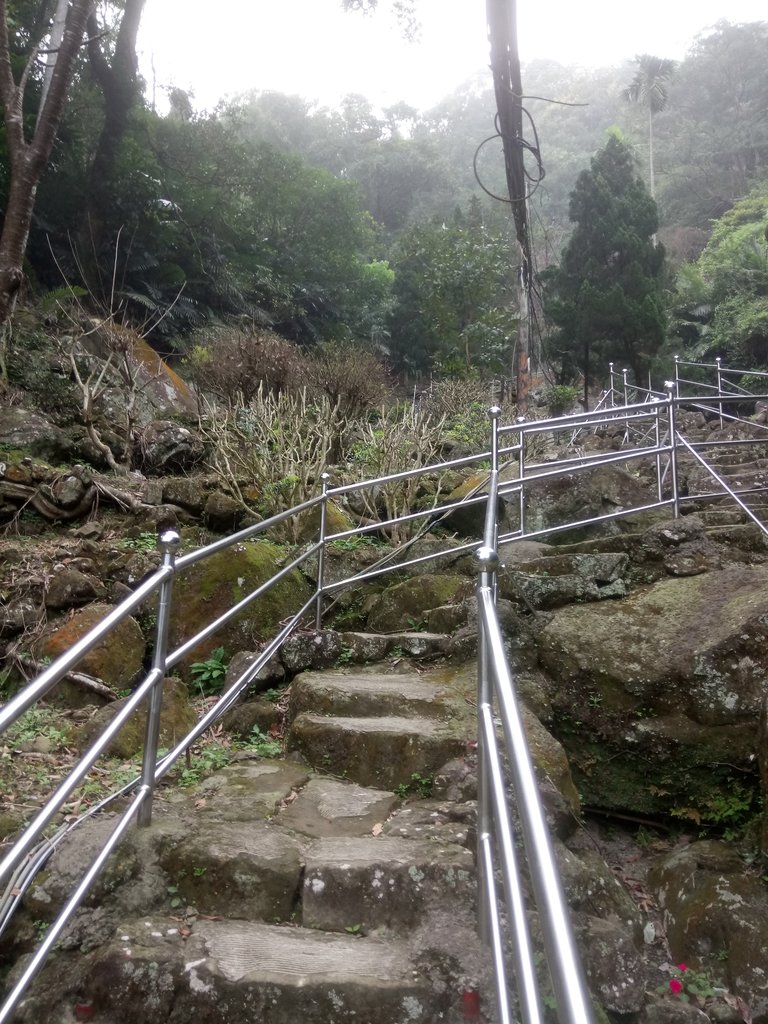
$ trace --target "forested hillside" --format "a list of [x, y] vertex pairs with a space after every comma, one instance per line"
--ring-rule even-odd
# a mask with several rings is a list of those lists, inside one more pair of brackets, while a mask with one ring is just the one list
[[[458, 374], [507, 372], [516, 325], [515, 248], [504, 197], [504, 175], [490, 75], [470, 80], [431, 110], [419, 111], [401, 103], [380, 111], [361, 95], [349, 95], [338, 110], [323, 109], [298, 96], [253, 92], [210, 112], [197, 112], [187, 94], [171, 89], [169, 113], [155, 112], [136, 73], [136, 33], [145, 0], [108, 5], [109, 22], [87, 14], [88, 44], [72, 52], [71, 85], [62, 100], [60, 122], [37, 189], [20, 289], [15, 277], [7, 297], [49, 304], [70, 291], [101, 316], [110, 315], [138, 327], [161, 352], [184, 352], [199, 341], [194, 333], [220, 323], [256, 324], [300, 345], [346, 340], [369, 346], [400, 372]], [[761, 198], [768, 175], [768, 24], [720, 24], [695, 42], [679, 66], [647, 56], [595, 72], [541, 60], [524, 67], [533, 224], [539, 271], [557, 263], [572, 230], [568, 203], [577, 178], [616, 127], [633, 156], [636, 173], [654, 195], [659, 209], [658, 239], [666, 248], [669, 266], [664, 283], [671, 326], [681, 331], [666, 347], [688, 342], [701, 355], [720, 306], [746, 290], [753, 308], [734, 351], [763, 360], [764, 320], [766, 250], [757, 230], [749, 251], [722, 241], [746, 217], [728, 213], [758, 187], [748, 216], [764, 220]], [[35, 54], [56, 4], [18, 1], [4, 18], [8, 61], [1, 92], [6, 114], [0, 145], [0, 205], [14, 217], [12, 178], [32, 152], [39, 108], [47, 90], [44, 60]], [[562, 382], [583, 365], [571, 338], [542, 348]], [[714, 264], [726, 256], [747, 268], [724, 279]], [[705, 250], [715, 222], [724, 216], [698, 267], [685, 267]], [[23, 106], [26, 143], [19, 142], [17, 110]], [[15, 368], [11, 353], [1, 373], [12, 384]], [[726, 350], [733, 342], [717, 327], [713, 336]]]

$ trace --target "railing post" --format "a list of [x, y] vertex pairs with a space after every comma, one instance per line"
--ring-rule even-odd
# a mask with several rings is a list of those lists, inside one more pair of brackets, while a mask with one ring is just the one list
[[[679, 383], [680, 385], [679, 368], [679, 355], [674, 355], [674, 365], [675, 371], [673, 384], [675, 397], [680, 397], [680, 390]], [[669, 382], [665, 382], [665, 386], [669, 387]]]
[[[499, 458], [498, 453], [498, 430], [501, 411], [498, 406], [492, 406], [489, 411], [491, 426], [491, 467], [482, 546], [477, 551], [475, 555], [479, 571], [477, 598], [479, 637], [478, 642], [478, 677], [477, 700], [478, 713], [485, 703], [492, 705], [493, 694], [489, 671], [489, 653], [488, 640], [483, 626], [482, 605], [482, 592], [486, 587], [495, 600], [496, 588], [496, 571], [498, 567], [497, 540], [498, 533], [497, 514]], [[491, 919], [482, 894], [486, 891], [485, 860], [482, 841], [488, 841], [491, 829], [491, 796], [488, 757], [483, 738], [483, 730], [478, 716], [477, 748], [478, 774], [478, 811], [476, 860], [478, 875], [478, 890], [479, 900], [478, 927], [480, 936], [487, 944], [491, 937]]]
[[656, 452], [657, 494], [657, 499], [660, 503], [663, 499], [662, 467], [660, 450], [661, 444], [661, 404], [658, 398], [653, 398], [652, 401], [656, 403], [654, 413], [655, 444]]
[[[519, 435], [518, 472], [519, 494], [519, 524], [520, 536], [523, 537], [525, 532], [525, 492], [524, 488], [525, 470], [525, 433], [521, 428]], [[517, 417], [517, 423], [522, 425], [525, 421], [525, 417]]]
[[[717, 356], [716, 359], [716, 367], [717, 381], [718, 397], [722, 398], [722, 385], [721, 362], [721, 357]], [[723, 415], [723, 406], [722, 401], [718, 401], [719, 411], [719, 423], [721, 430], [724, 426]]]
[[166, 663], [172, 592], [173, 588], [175, 557], [180, 544], [180, 536], [175, 530], [166, 530], [158, 537], [158, 546], [163, 556], [163, 567], [169, 567], [172, 571], [162, 582], [159, 593], [155, 645], [152, 663], [152, 671], [157, 673], [158, 677], [150, 693], [145, 736], [141, 783], [142, 787], [147, 787], [149, 791], [140, 808], [137, 819], [138, 825], [146, 827], [151, 824], [152, 804], [160, 727], [160, 719]]
[[669, 432], [671, 451], [670, 456], [671, 480], [674, 518], [679, 518], [679, 496], [677, 466], [676, 408], [675, 403], [675, 381], [666, 381]]
[[330, 474], [325, 472], [321, 474], [322, 488], [322, 501], [320, 509], [319, 543], [317, 569], [317, 584], [315, 626], [316, 631], [320, 632], [322, 621], [322, 602], [324, 583], [325, 543], [327, 528], [327, 494], [329, 486]]
[[[482, 725], [478, 715], [477, 748], [477, 773], [478, 785], [476, 857], [478, 908], [478, 930], [481, 940], [488, 944], [491, 938], [491, 918], [485, 897], [487, 891], [486, 862], [483, 847], [492, 833], [492, 801], [488, 752], [485, 745]], [[494, 547], [489, 547], [484, 544], [474, 553], [479, 572], [477, 596], [479, 637], [478, 642], [478, 658], [477, 703], [478, 711], [486, 704], [493, 706], [493, 693], [489, 668], [489, 647], [482, 612], [482, 593], [486, 588], [492, 595], [495, 590], [496, 573], [499, 563], [498, 555]], [[490, 509], [486, 519], [486, 525], [490, 517]]]
[[623, 403], [625, 407], [629, 405], [628, 386], [628, 369], [623, 367], [622, 371], [623, 387]]
[[[609, 383], [610, 403], [612, 409], [615, 405], [614, 396], [614, 363], [610, 361], [609, 366]], [[587, 408], [583, 411], [588, 412]]]

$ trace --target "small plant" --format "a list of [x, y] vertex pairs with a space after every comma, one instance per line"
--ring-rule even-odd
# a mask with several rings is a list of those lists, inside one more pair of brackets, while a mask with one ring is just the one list
[[245, 744], [246, 748], [266, 758], [273, 758], [279, 756], [282, 752], [282, 747], [280, 743], [262, 732], [258, 725], [254, 725]]
[[406, 783], [402, 783], [395, 788], [394, 792], [403, 799], [409, 796], [413, 795], [421, 799], [428, 799], [432, 794], [434, 779], [430, 776], [422, 776], [420, 773], [416, 772], [411, 775], [410, 780]]
[[338, 665], [345, 665], [352, 662], [354, 655], [353, 649], [343, 643], [340, 652], [336, 660]]
[[663, 992], [668, 991], [681, 1000], [687, 1002], [693, 1001], [700, 1004], [721, 994], [725, 991], [722, 986], [718, 985], [707, 971], [689, 968], [687, 964], [681, 963], [672, 968], [672, 975], [667, 986], [659, 986], [658, 991]]
[[411, 616], [408, 616], [408, 627], [411, 632], [423, 632], [427, 630], [427, 625], [425, 621], [420, 619], [417, 619]]
[[358, 923], [353, 925], [347, 926], [345, 928], [345, 932], [351, 935], [359, 936], [362, 932], [362, 923]]
[[181, 772], [179, 780], [181, 786], [192, 786], [211, 773], [227, 765], [233, 756], [231, 751], [223, 747], [212, 744], [201, 749], [199, 754], [190, 759], [189, 763]]
[[144, 551], [144, 552], [157, 550], [157, 537], [154, 533], [148, 532], [143, 532], [135, 537], [125, 537], [118, 542], [118, 546], [133, 551]]
[[212, 651], [207, 660], [193, 663], [190, 668], [193, 679], [198, 685], [202, 694], [206, 696], [220, 692], [226, 673], [227, 664], [223, 647], [218, 647]]
[[170, 885], [165, 888], [169, 898], [170, 906], [174, 909], [179, 909], [183, 904], [183, 900], [179, 893], [179, 887], [176, 885]]
[[192, 872], [193, 876], [199, 878], [203, 877], [205, 875], [207, 868], [204, 866], [197, 866], [192, 868]]

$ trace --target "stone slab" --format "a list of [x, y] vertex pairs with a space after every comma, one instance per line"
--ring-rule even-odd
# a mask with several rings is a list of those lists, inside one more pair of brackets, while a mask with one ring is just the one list
[[274, 814], [280, 803], [294, 791], [306, 784], [310, 776], [305, 767], [285, 761], [276, 762], [255, 761], [235, 763], [220, 770], [200, 784], [196, 789], [192, 797], [186, 797], [194, 806], [196, 814], [203, 818], [214, 817], [220, 820], [233, 822], [267, 818]]
[[474, 866], [471, 852], [457, 845], [380, 836], [348, 839], [331, 838], [318, 840], [307, 850], [302, 902], [302, 923], [307, 927], [332, 931], [343, 931], [351, 927], [367, 931], [383, 928], [396, 931], [408, 930], [418, 923], [427, 908], [433, 913], [440, 903], [472, 905], [474, 890]]
[[401, 801], [391, 792], [363, 787], [352, 783], [328, 778], [314, 778], [299, 792], [297, 798], [280, 810], [276, 820], [281, 826], [312, 837], [337, 836], [346, 837], [370, 835], [375, 825], [384, 822]]
[[160, 864], [174, 884], [179, 897], [202, 913], [270, 921], [290, 920], [297, 900], [302, 869], [302, 850], [298, 839], [267, 822], [241, 822], [229, 823], [212, 820], [200, 823], [195, 830], [161, 848], [159, 855]]
[[324, 717], [320, 715], [303, 713], [292, 722], [288, 739], [289, 747], [300, 752], [314, 768], [339, 776], [343, 775], [363, 786], [376, 786], [393, 790], [400, 785], [408, 785], [414, 772], [424, 776], [433, 774], [448, 761], [465, 753], [467, 741], [472, 738], [472, 731], [426, 718], [383, 717], [371, 718]]
[[425, 680], [415, 674], [352, 674], [321, 672], [307, 672], [294, 679], [291, 692], [291, 713], [294, 717], [303, 712], [323, 714], [365, 716], [384, 715], [440, 717], [446, 713], [442, 700], [446, 695], [446, 687]]

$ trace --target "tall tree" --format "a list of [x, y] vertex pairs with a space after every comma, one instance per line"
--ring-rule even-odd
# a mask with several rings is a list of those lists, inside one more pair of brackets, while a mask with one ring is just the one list
[[11, 43], [11, 20], [7, 0], [0, 0], [0, 95], [5, 125], [10, 172], [7, 201], [0, 240], [0, 330], [4, 327], [12, 313], [23, 278], [23, 264], [34, 207], [37, 187], [49, 159], [75, 69], [76, 58], [81, 44], [92, 0], [71, 0], [59, 46], [55, 54], [55, 60], [46, 94], [33, 129], [28, 129], [25, 107], [25, 93], [30, 80], [39, 74], [38, 63], [50, 31], [50, 4], [40, 3], [36, 13], [46, 15], [37, 18], [26, 40], [27, 48], [19, 71]]
[[590, 170], [581, 172], [571, 195], [569, 213], [575, 227], [558, 266], [551, 268], [544, 276], [548, 285], [546, 310], [557, 329], [553, 347], [566, 369], [576, 366], [584, 373], [585, 403], [588, 399], [591, 365], [594, 355], [626, 361], [639, 381], [664, 338], [666, 324], [662, 292], [662, 280], [665, 258], [663, 247], [652, 243], [658, 222], [656, 205], [636, 171], [630, 149], [614, 134], [592, 160]]
[[146, 0], [124, 0], [122, 17], [116, 34], [106, 31], [100, 22], [95, 6], [90, 12], [87, 20], [89, 65], [103, 95], [104, 105], [104, 120], [89, 174], [89, 213], [98, 215], [100, 206], [104, 205], [105, 193], [111, 181], [119, 147], [127, 130], [130, 111], [140, 98], [137, 70], [136, 42], [141, 18]]
[[637, 71], [631, 83], [624, 91], [623, 95], [628, 102], [637, 103], [646, 108], [648, 113], [649, 161], [649, 180], [651, 197], [655, 199], [655, 180], [653, 124], [654, 116], [662, 111], [666, 106], [668, 98], [668, 85], [676, 70], [676, 61], [645, 54], [636, 57]]

